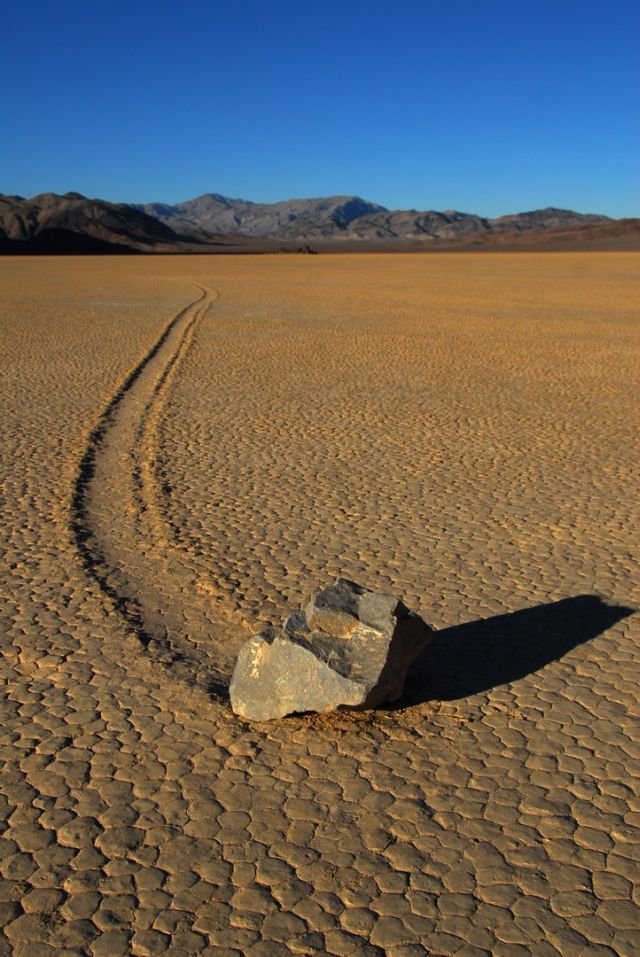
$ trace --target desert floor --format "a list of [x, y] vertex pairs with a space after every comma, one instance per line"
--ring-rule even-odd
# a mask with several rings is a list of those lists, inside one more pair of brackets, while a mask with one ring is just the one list
[[[640, 950], [640, 691], [636, 544], [640, 535], [633, 386], [638, 380], [638, 254], [438, 254], [0, 259], [3, 604], [1, 614], [0, 953], [119, 955], [450, 955], [634, 957]], [[338, 574], [397, 593], [438, 630], [398, 707], [369, 713], [298, 717], [253, 726], [232, 716], [224, 695], [238, 647], [264, 620], [278, 620]]]

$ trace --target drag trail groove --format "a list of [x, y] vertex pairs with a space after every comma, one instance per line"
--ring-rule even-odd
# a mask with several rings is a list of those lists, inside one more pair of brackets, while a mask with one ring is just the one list
[[196, 329], [219, 295], [214, 290], [198, 285], [199, 295], [170, 321], [152, 348], [130, 372], [105, 409], [91, 434], [78, 470], [72, 501], [72, 531], [87, 571], [94, 577], [141, 641], [152, 660], [170, 668], [172, 675], [217, 696], [225, 696], [229, 676], [226, 656], [220, 651], [220, 641], [212, 641], [216, 595], [215, 583], [208, 583], [209, 600], [204, 601], [192, 568], [188, 546], [179, 543], [165, 516], [163, 484], [156, 470], [158, 425], [184, 357], [192, 345]]

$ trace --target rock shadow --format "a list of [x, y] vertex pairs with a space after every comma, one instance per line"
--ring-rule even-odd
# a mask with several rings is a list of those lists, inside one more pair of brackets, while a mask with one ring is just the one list
[[633, 613], [635, 609], [607, 603], [595, 595], [581, 595], [437, 631], [431, 643], [409, 673], [401, 706], [413, 705], [434, 699], [455, 700], [467, 697], [525, 677], [599, 635], [619, 621]]

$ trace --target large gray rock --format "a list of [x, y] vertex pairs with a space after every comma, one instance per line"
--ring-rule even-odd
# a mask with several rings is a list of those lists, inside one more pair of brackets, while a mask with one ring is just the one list
[[396, 701], [402, 693], [408, 668], [431, 640], [432, 631], [426, 623], [394, 596], [370, 590], [346, 579], [337, 579], [333, 585], [317, 593], [303, 611], [289, 616], [282, 627], [269, 625], [246, 642], [240, 650], [230, 688], [231, 706], [235, 713], [245, 718], [258, 721], [269, 720], [297, 712], [334, 710], [338, 708], [371, 708], [385, 701]]

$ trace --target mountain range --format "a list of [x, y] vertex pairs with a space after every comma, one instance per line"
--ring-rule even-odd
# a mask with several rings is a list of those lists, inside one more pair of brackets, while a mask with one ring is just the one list
[[164, 223], [180, 234], [189, 235], [202, 231], [295, 241], [310, 240], [362, 240], [417, 239], [429, 241], [435, 239], [455, 240], [472, 233], [518, 231], [536, 229], [573, 228], [597, 222], [611, 221], [606, 217], [551, 208], [492, 219], [451, 210], [445, 212], [408, 210], [393, 211], [355, 196], [337, 196], [320, 199], [289, 200], [272, 204], [263, 204], [231, 199], [217, 194], [207, 194], [173, 206], [156, 203], [135, 207]]
[[640, 244], [640, 220], [613, 220], [603, 215], [578, 213], [553, 207], [492, 218], [451, 210], [443, 211], [391, 210], [356, 196], [334, 196], [326, 198], [290, 200], [271, 204], [257, 203], [211, 193], [180, 203], [123, 204], [91, 199], [74, 192], [62, 195], [47, 193], [29, 198], [0, 195], [0, 253], [84, 253], [289, 251], [298, 248], [338, 249], [511, 248], [576, 245], [634, 248]]

